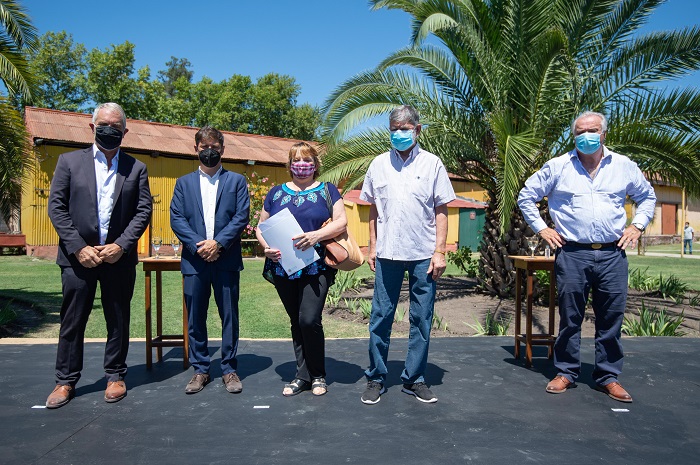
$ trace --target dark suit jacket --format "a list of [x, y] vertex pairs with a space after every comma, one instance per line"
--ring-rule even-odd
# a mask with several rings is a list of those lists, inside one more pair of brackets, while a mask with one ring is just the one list
[[[242, 175], [223, 169], [218, 182], [214, 231], [214, 239], [222, 245], [224, 250], [220, 256], [212, 265], [217, 269], [228, 271], [241, 271], [243, 267], [241, 255], [241, 235], [249, 220], [250, 201], [246, 180]], [[207, 264], [197, 253], [197, 243], [206, 239], [206, 232], [200, 186], [199, 170], [177, 179], [170, 208], [171, 229], [183, 244], [181, 263], [182, 274], [197, 274], [204, 270]]]
[[[77, 267], [81, 266], [74, 254], [87, 245], [94, 246], [99, 245], [99, 226], [97, 208], [96, 177], [92, 147], [63, 154], [59, 158], [51, 184], [49, 200], [49, 216], [59, 237], [58, 265]], [[137, 242], [149, 224], [152, 208], [152, 200], [148, 180], [146, 165], [121, 151], [119, 155], [118, 170], [116, 174], [114, 204], [106, 240], [106, 244], [115, 243], [127, 251], [114, 266], [134, 266], [138, 263]]]

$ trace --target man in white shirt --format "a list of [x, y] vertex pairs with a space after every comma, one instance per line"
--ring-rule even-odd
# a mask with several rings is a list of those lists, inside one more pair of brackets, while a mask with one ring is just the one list
[[694, 236], [694, 230], [687, 221], [684, 228], [684, 237], [683, 241], [684, 241], [683, 245], [684, 253], [688, 253], [692, 255], [693, 244]]
[[126, 361], [129, 343], [130, 304], [134, 288], [138, 258], [136, 247], [139, 239], [149, 224], [152, 207], [146, 164], [121, 151], [122, 138], [127, 134], [126, 117], [122, 108], [117, 103], [103, 103], [95, 109], [90, 127], [95, 143], [85, 149], [63, 154], [59, 157], [51, 183], [51, 192], [49, 198], [49, 216], [59, 238], [57, 262], [61, 269], [63, 299], [60, 314], [61, 323], [56, 360], [56, 386], [46, 402], [46, 408], [55, 409], [67, 404], [75, 395], [75, 386], [80, 378], [83, 365], [84, 332], [93, 306], [98, 282], [100, 287], [103, 312], [107, 329], [107, 340], [105, 346], [104, 367], [107, 383], [104, 398], [109, 403], [118, 402], [128, 394], [124, 379], [127, 372]]
[[184, 280], [184, 294], [188, 312], [189, 359], [195, 373], [185, 389], [187, 394], [199, 393], [210, 380], [209, 370], [210, 362], [206, 321], [212, 287], [222, 324], [221, 368], [223, 381], [229, 393], [241, 393], [242, 384], [237, 372], [237, 350], [239, 330], [238, 306], [240, 273], [243, 269], [241, 254], [241, 234], [249, 220], [249, 197], [246, 180], [242, 175], [223, 169], [221, 160], [224, 150], [224, 135], [214, 128], [206, 126], [196, 133], [194, 149], [200, 159], [199, 169], [182, 177], [177, 180], [170, 208], [171, 216], [171, 228], [183, 245], [181, 268]]
[[401, 375], [403, 391], [426, 403], [436, 402], [437, 398], [425, 384], [424, 373], [426, 369], [437, 279], [442, 275], [446, 267], [447, 203], [456, 198], [444, 166], [438, 157], [421, 149], [417, 143], [421, 128], [417, 111], [408, 105], [393, 109], [389, 117], [392, 149], [374, 159], [367, 172], [360, 198], [371, 203], [369, 224], [370, 234], [369, 266], [376, 274], [369, 330], [370, 334], [369, 351], [370, 365], [365, 374], [369, 383], [361, 399], [364, 404], [377, 404], [385, 390], [386, 366], [391, 330], [405, 272], [409, 275], [410, 308], [410, 332], [405, 367]]

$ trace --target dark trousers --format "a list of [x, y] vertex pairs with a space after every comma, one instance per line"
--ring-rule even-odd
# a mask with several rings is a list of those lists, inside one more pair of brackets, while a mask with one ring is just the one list
[[60, 314], [61, 322], [56, 363], [56, 379], [58, 384], [69, 384], [74, 386], [80, 378], [83, 365], [84, 335], [89, 316], [93, 307], [98, 281], [101, 289], [101, 300], [107, 331], [107, 341], [105, 346], [104, 367], [108, 381], [117, 381], [125, 377], [127, 370], [126, 361], [129, 343], [130, 305], [134, 288], [136, 272], [133, 266], [116, 266], [105, 263], [91, 269], [80, 267], [61, 267], [63, 299]]
[[598, 385], [605, 385], [615, 381], [622, 370], [623, 362], [623, 352], [620, 337], [626, 304], [628, 280], [628, 264], [625, 251], [613, 246], [596, 250], [566, 245], [556, 251], [555, 271], [557, 282], [560, 319], [560, 330], [554, 348], [554, 363], [560, 374], [574, 383], [580, 374], [580, 349], [581, 327], [589, 294], [592, 293], [592, 305], [595, 317], [595, 365], [592, 377]]
[[184, 294], [188, 312], [189, 360], [196, 373], [209, 373], [210, 359], [208, 348], [207, 319], [209, 302], [212, 287], [222, 326], [221, 367], [223, 375], [237, 371], [237, 360], [236, 356], [239, 337], [239, 307], [238, 309], [240, 272], [215, 270], [214, 266], [207, 266], [204, 271], [193, 275], [184, 275]]
[[322, 321], [322, 312], [328, 291], [333, 282], [334, 273], [329, 270], [317, 275], [304, 275], [298, 279], [291, 280], [284, 277], [274, 276], [275, 287], [290, 319], [293, 344], [297, 365], [296, 378], [311, 382], [313, 378], [325, 377], [325, 342]]

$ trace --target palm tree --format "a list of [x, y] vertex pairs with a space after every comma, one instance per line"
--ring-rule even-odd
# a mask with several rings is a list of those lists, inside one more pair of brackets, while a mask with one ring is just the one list
[[507, 296], [513, 288], [514, 274], [507, 255], [525, 252], [525, 236], [532, 235], [515, 204], [525, 180], [547, 160], [572, 148], [569, 125], [582, 110], [601, 111], [609, 116], [611, 125], [605, 145], [634, 159], [647, 176], [677, 184], [692, 194], [700, 194], [700, 93], [694, 89], [666, 91], [663, 83], [698, 69], [700, 61], [700, 28], [635, 35], [662, 0], [373, 0], [373, 8], [400, 9], [412, 15], [412, 45], [389, 56], [374, 70], [360, 73], [337, 88], [325, 104], [325, 120], [322, 132], [327, 149], [325, 178], [343, 183], [347, 190], [360, 182], [372, 158], [387, 149], [387, 130], [367, 129], [367, 121], [403, 103], [418, 108], [425, 127], [420, 139], [422, 147], [440, 156], [449, 171], [479, 183], [488, 193], [489, 205], [481, 246], [482, 286], [491, 293]]
[[[28, 63], [25, 54], [35, 46], [37, 38], [36, 29], [32, 26], [26, 13], [19, 3], [14, 1], [0, 0], [0, 79], [12, 101], [26, 103], [30, 101], [34, 83], [29, 71]], [[23, 172], [31, 166], [29, 160], [25, 155], [28, 149], [26, 132], [21, 115], [5, 96], [0, 93], [0, 214], [6, 223], [16, 228], [21, 197], [21, 177]]]

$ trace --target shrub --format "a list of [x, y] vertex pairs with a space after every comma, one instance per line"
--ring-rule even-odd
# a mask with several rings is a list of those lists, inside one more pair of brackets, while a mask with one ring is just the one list
[[477, 320], [474, 324], [464, 323], [468, 326], [475, 330], [477, 336], [493, 336], [508, 335], [509, 328], [512, 321], [512, 316], [507, 319], [502, 316], [497, 319], [495, 318], [495, 314], [488, 310], [486, 314], [484, 325], [483, 325]]
[[336, 275], [334, 284], [329, 288], [326, 301], [330, 306], [337, 306], [343, 293], [350, 290], [357, 292], [359, 291], [358, 289], [362, 284], [364, 280], [355, 276], [355, 272], [338, 271]]
[[629, 275], [628, 282], [628, 286], [633, 289], [641, 291], [650, 291], [658, 289], [658, 280], [648, 274], [648, 267], [644, 269], [638, 268], [630, 270]]
[[680, 280], [677, 276], [672, 274], [666, 279], [660, 274], [659, 278], [658, 291], [663, 297], [665, 299], [672, 299], [677, 303], [681, 303], [686, 293], [689, 289], [688, 285], [684, 282]]
[[254, 172], [249, 176], [246, 175], [247, 185], [250, 198], [250, 216], [249, 223], [244, 229], [242, 236], [243, 239], [256, 239], [255, 231], [263, 208], [265, 198], [270, 189], [274, 186], [274, 183], [267, 184], [269, 180], [266, 176], [262, 178]]
[[470, 247], [460, 247], [456, 252], [448, 252], [446, 256], [448, 262], [452, 263], [462, 270], [467, 277], [476, 277], [478, 273], [478, 260], [474, 260], [472, 257], [472, 252]]
[[678, 330], [684, 320], [684, 316], [683, 312], [675, 318], [669, 316], [666, 312], [666, 307], [659, 311], [656, 307], [651, 307], [647, 309], [643, 300], [639, 312], [639, 319], [633, 319], [625, 317], [622, 327], [622, 332], [631, 336], [685, 336], [684, 332]]

